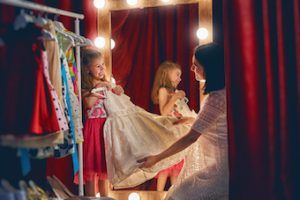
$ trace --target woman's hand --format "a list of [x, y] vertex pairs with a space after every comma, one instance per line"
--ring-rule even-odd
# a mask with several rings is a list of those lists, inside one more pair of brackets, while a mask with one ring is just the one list
[[114, 93], [118, 95], [120, 95], [124, 93], [124, 92], [123, 88], [119, 85], [116, 86], [116, 87], [112, 89], [113, 93]]
[[184, 117], [172, 123], [175, 125], [180, 124], [185, 124], [190, 125], [188, 124], [193, 124], [195, 120], [195, 118], [191, 117]]
[[142, 163], [143, 164], [139, 167], [141, 168], [149, 168], [156, 164], [159, 160], [157, 156], [150, 156], [143, 158], [137, 161], [138, 163]]

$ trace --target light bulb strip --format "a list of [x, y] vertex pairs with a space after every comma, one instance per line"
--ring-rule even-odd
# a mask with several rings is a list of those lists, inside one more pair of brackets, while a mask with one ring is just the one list
[[[108, 2], [110, 3], [107, 6], [107, 8], [112, 11], [119, 10], [125, 10], [138, 8], [155, 7], [170, 5], [186, 4], [199, 3], [199, 0], [169, 0], [166, 2], [167, 0], [116, 0]], [[127, 1], [137, 1], [137, 4], [133, 5], [134, 4], [128, 4]]]

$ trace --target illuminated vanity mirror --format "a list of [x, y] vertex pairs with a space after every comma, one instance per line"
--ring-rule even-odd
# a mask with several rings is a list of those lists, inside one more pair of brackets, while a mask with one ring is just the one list
[[[113, 72], [113, 76], [118, 81], [116, 82], [124, 87], [126, 93], [135, 104], [150, 112], [157, 113], [157, 108], [151, 101], [151, 90], [156, 69], [160, 63], [167, 60], [175, 62], [182, 66], [182, 80], [179, 89], [183, 89], [186, 93], [190, 101], [189, 103], [190, 107], [198, 111], [199, 107], [199, 85], [194, 79], [194, 75], [190, 70], [192, 53], [194, 49], [197, 45], [212, 42], [212, 0], [110, 0], [106, 0], [104, 5], [98, 9], [98, 30], [99, 42], [101, 39], [101, 52], [104, 53], [106, 65], [109, 73]], [[156, 190], [156, 179], [152, 179], [134, 188], [128, 188], [128, 190]], [[169, 179], [165, 188], [166, 190], [170, 186]]]

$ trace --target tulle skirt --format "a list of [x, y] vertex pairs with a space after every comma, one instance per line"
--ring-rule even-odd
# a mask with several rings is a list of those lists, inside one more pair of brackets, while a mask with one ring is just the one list
[[[107, 118], [96, 118], [94, 119], [87, 119], [85, 122], [83, 131], [84, 135], [83, 152], [83, 168], [84, 182], [91, 181], [95, 179], [106, 180], [107, 178], [107, 171], [105, 153], [105, 148], [103, 134], [103, 127]], [[78, 174], [75, 175], [74, 182], [78, 184]]]

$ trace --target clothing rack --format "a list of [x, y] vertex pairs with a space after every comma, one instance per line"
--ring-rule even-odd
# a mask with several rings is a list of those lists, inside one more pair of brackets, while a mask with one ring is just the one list
[[[80, 20], [84, 19], [84, 15], [55, 8], [46, 6], [39, 4], [27, 1], [19, 0], [0, 0], [0, 3], [12, 6], [17, 7], [48, 13], [65, 16], [73, 18], [75, 18], [75, 33], [79, 35], [80, 35]], [[78, 143], [79, 169], [79, 196], [83, 196], [84, 195], [83, 186], [83, 152], [82, 143]], [[81, 91], [81, 79], [80, 73], [81, 69], [80, 63], [80, 47], [76, 45], [76, 59], [77, 67], [79, 72], [78, 77], [78, 89]], [[80, 104], [81, 106], [81, 92], [79, 94]], [[80, 113], [82, 113], [81, 110]]]
[[36, 10], [42, 12], [66, 16], [78, 19], [84, 19], [84, 15], [59, 9], [42, 5], [35, 3], [27, 1], [19, 0], [0, 0], [0, 3], [17, 7], [19, 7], [32, 10]]

